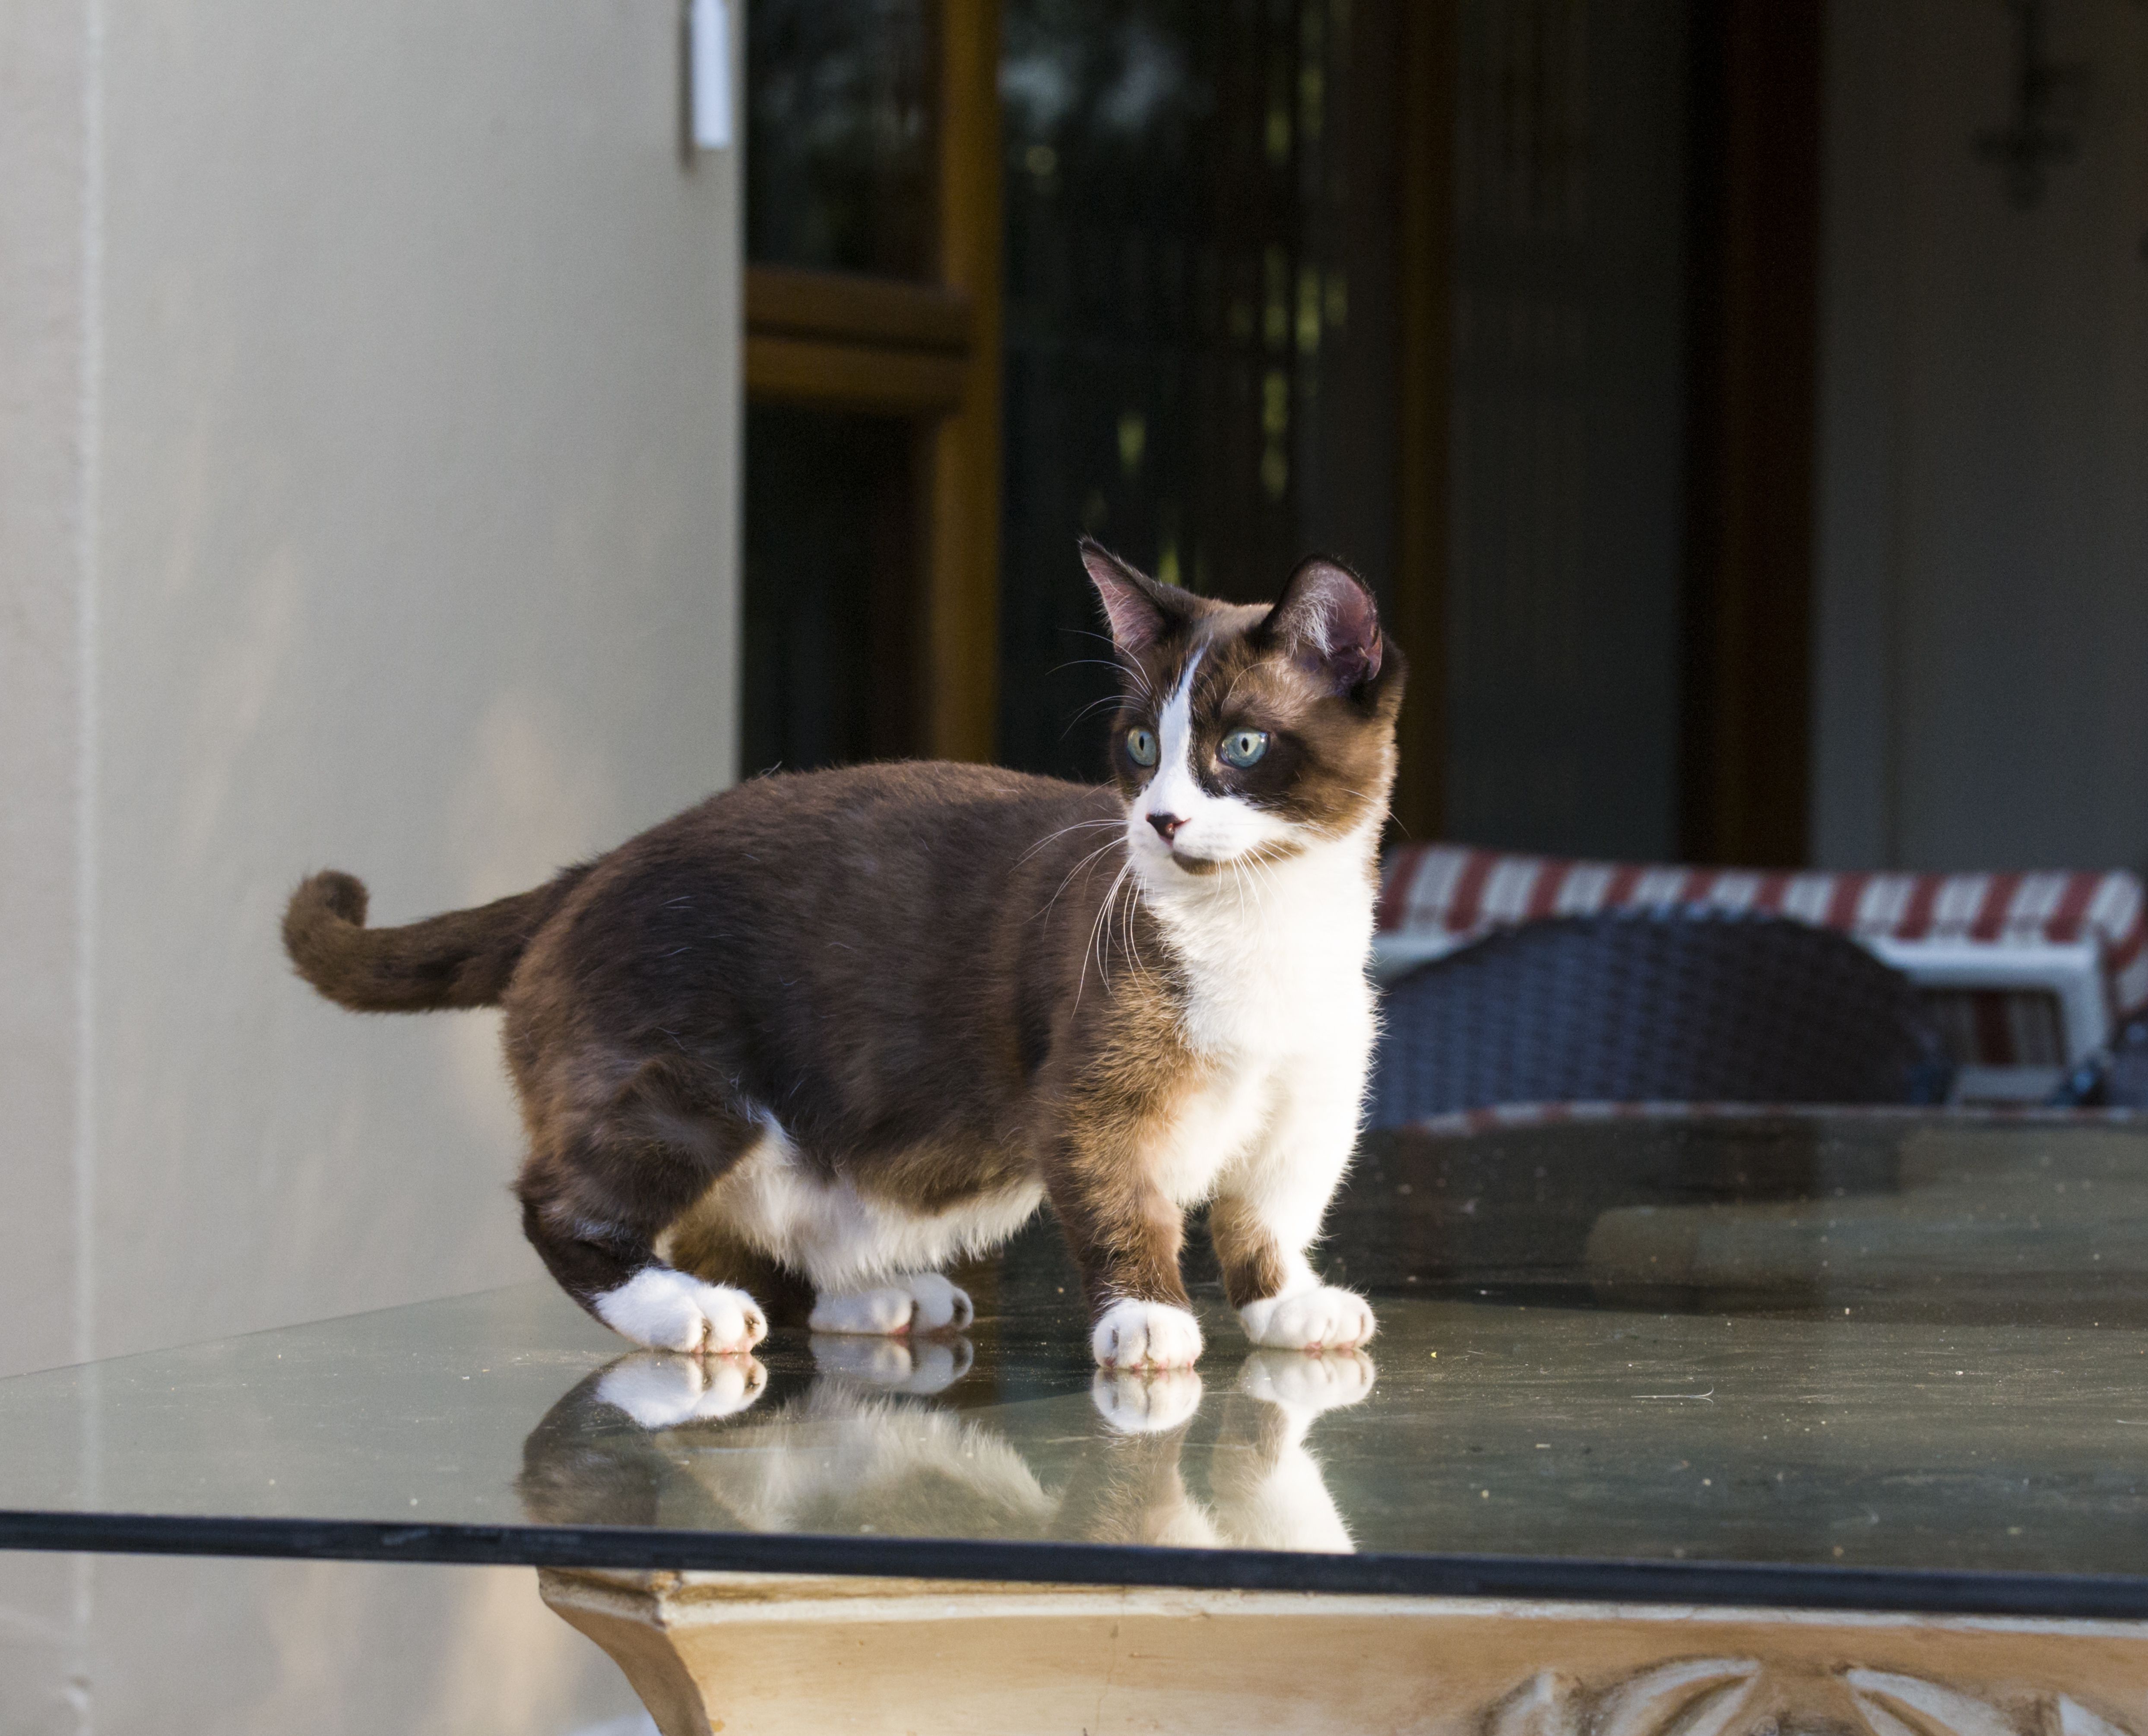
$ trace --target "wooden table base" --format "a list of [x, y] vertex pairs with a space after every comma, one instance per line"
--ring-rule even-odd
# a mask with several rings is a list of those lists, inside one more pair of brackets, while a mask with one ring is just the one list
[[546, 1603], [617, 1660], [665, 1736], [883, 1733], [896, 1736], [1132, 1736], [1132, 1733], [1368, 1736], [2148, 1736], [2148, 1625], [1140, 1589], [1112, 1590], [895, 1580], [546, 1570], [540, 1578]]

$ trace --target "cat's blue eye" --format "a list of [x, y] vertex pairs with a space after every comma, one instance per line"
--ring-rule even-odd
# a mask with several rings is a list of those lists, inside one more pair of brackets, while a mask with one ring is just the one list
[[1157, 764], [1158, 756], [1157, 743], [1154, 734], [1147, 729], [1137, 727], [1128, 732], [1126, 740], [1127, 755], [1137, 765], [1145, 768], [1152, 767]]
[[1221, 757], [1227, 765], [1241, 769], [1250, 767], [1264, 756], [1269, 744], [1268, 732], [1257, 730], [1239, 730], [1224, 737], [1220, 751]]

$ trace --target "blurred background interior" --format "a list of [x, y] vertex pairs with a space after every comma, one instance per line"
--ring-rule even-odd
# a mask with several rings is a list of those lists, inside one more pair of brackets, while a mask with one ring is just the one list
[[[354, 1021], [288, 979], [275, 916], [298, 874], [332, 862], [365, 875], [386, 921], [512, 892], [742, 775], [881, 755], [957, 755], [1087, 778], [1101, 767], [1097, 625], [1071, 544], [1082, 531], [1194, 590], [1260, 599], [1311, 549], [1357, 564], [1412, 660], [1397, 837], [1551, 858], [1839, 871], [2139, 870], [2148, 830], [2148, 5], [2095, 0], [733, 0], [730, 144], [699, 148], [677, 0], [381, 0], [359, 8], [58, 0], [0, 10], [0, 1373], [473, 1290], [534, 1276], [505, 1195], [517, 1136], [489, 1020]], [[625, 1684], [510, 1572], [21, 1558], [0, 1560], [0, 1730], [557, 1732], [634, 1724]]]

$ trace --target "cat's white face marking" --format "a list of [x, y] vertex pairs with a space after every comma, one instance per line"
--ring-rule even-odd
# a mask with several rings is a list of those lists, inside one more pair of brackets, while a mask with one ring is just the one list
[[[1211, 876], [1181, 867], [1174, 857], [1225, 864], [1260, 846], [1287, 840], [1293, 830], [1287, 822], [1236, 796], [1217, 796], [1202, 785], [1192, 765], [1196, 745], [1192, 715], [1192, 691], [1206, 648], [1195, 651], [1158, 719], [1158, 769], [1132, 806], [1128, 820], [1129, 852], [1136, 871], [1149, 890], [1158, 891], [1206, 882]], [[1171, 815], [1184, 822], [1167, 843], [1156, 828], [1152, 815]]]

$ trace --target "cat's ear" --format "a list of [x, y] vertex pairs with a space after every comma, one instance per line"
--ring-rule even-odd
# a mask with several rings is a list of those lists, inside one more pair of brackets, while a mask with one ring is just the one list
[[1114, 643], [1123, 654], [1134, 655], [1158, 641], [1186, 617], [1185, 593], [1153, 580], [1085, 536], [1080, 542], [1081, 558], [1106, 612]]
[[1303, 561], [1286, 584], [1282, 595], [1258, 630], [1262, 638], [1336, 695], [1349, 692], [1377, 676], [1383, 662], [1383, 637], [1374, 600], [1366, 585], [1346, 567], [1333, 560], [1316, 557]]

